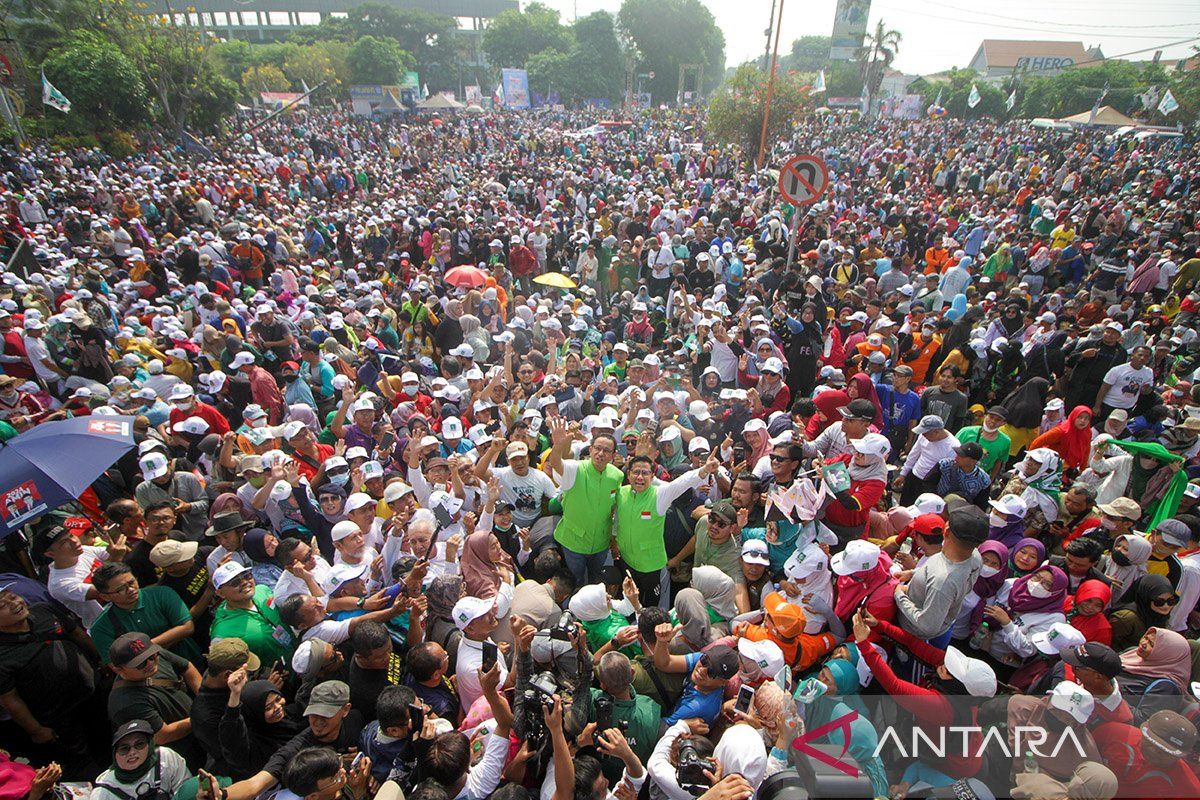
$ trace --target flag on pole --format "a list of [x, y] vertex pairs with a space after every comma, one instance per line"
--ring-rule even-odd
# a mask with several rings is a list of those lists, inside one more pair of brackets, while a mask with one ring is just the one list
[[1015, 87], [1008, 97], [1006, 103], [1006, 111], [1011, 112], [1015, 105], [1016, 101], [1016, 92]]
[[943, 93], [943, 89], [939, 88], [938, 94], [933, 104], [934, 106], [941, 107], [942, 105]]
[[967, 102], [968, 106], [972, 109], [978, 105], [981, 100], [981, 96], [975, 84], [973, 82]]
[[812, 90], [813, 93], [824, 92], [826, 91], [826, 80], [824, 70], [820, 70]]
[[1142, 93], [1137, 95], [1141, 104], [1142, 110], [1148, 111], [1154, 109], [1159, 100], [1158, 88], [1152, 86]]
[[1088, 123], [1089, 125], [1094, 124], [1097, 115], [1100, 108], [1101, 104], [1107, 95], [1109, 90], [1109, 84], [1107, 80], [1101, 92], [1097, 98], [1090, 112]]
[[42, 98], [44, 105], [50, 106], [63, 113], [69, 113], [71, 107], [71, 103], [68, 98], [64, 95], [48, 81], [43, 71], [41, 75], [42, 87]]
[[493, 104], [497, 107], [502, 107], [504, 104], [503, 82], [497, 84], [497, 86], [493, 94]]
[[1178, 109], [1179, 105], [1168, 88], [1164, 94], [1157, 108], [1158, 112], [1163, 114], [1168, 115]]

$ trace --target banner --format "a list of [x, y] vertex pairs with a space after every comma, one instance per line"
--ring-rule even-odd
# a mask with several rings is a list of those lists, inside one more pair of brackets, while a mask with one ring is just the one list
[[870, 0], [838, 0], [836, 8], [831, 39], [830, 60], [851, 60], [858, 57], [866, 31], [870, 7]]
[[69, 113], [71, 106], [69, 99], [50, 83], [43, 72], [41, 75], [43, 103], [63, 113]]
[[468, 105], [477, 105], [482, 106], [483, 102], [483, 97], [481, 87], [477, 85], [470, 85], [464, 87], [465, 98]]
[[981, 96], [975, 84], [972, 84], [971, 90], [966, 104], [972, 109], [978, 105], [981, 101]]
[[1179, 105], [1168, 88], [1158, 106], [1157, 110], [1164, 115], [1168, 115], [1178, 109]]
[[503, 68], [501, 80], [504, 107], [511, 109], [530, 109], [530, 100], [527, 71], [522, 69]]

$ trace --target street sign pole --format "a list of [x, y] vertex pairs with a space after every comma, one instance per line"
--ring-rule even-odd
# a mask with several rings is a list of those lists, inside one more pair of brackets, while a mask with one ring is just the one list
[[789, 244], [786, 264], [784, 269], [790, 269], [794, 261], [794, 255], [796, 247], [796, 240], [798, 235], [799, 221], [801, 215], [799, 206], [794, 206], [793, 218], [789, 227]]
[[830, 181], [827, 167], [823, 160], [812, 154], [792, 155], [779, 170], [778, 191], [795, 208], [789, 229], [789, 239], [787, 261], [788, 269], [793, 263], [802, 207], [815, 203], [822, 197], [827, 190]]

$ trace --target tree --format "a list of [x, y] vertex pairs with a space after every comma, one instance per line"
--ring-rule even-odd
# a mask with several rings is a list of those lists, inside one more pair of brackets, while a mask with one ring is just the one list
[[291, 88], [289, 80], [283, 71], [273, 65], [268, 64], [261, 66], [254, 66], [247, 69], [241, 77], [241, 85], [251, 98], [257, 97], [261, 92], [280, 92], [287, 91]]
[[[1008, 114], [1006, 107], [1008, 92], [999, 87], [981, 80], [979, 75], [971, 69], [954, 69], [949, 70], [947, 80], [931, 82], [920, 79], [909, 86], [909, 92], [922, 94], [924, 105], [932, 104], [940, 94], [942, 98], [942, 105], [950, 116], [962, 119], [976, 119], [984, 117], [1003, 118]], [[976, 87], [980, 95], [980, 102], [972, 109], [968, 104], [972, 86]]]
[[802, 72], [816, 72], [822, 69], [828, 69], [830, 62], [830, 36], [804, 36], [793, 40], [790, 52], [781, 58], [784, 70], [794, 70]]
[[639, 74], [653, 72], [655, 77], [644, 81], [645, 89], [650, 92], [655, 102], [672, 102], [676, 98], [680, 64], [698, 64], [702, 66], [703, 84], [710, 89], [719, 85], [724, 75], [725, 61], [725, 40], [711, 13], [699, 0], [624, 0], [617, 18], [622, 37], [636, 49]]
[[80, 31], [61, 47], [53, 49], [42, 66], [47, 77], [72, 103], [72, 114], [78, 114], [106, 128], [146, 121], [147, 90], [138, 69], [118, 46], [89, 31]]
[[[765, 109], [768, 73], [750, 64], [742, 64], [709, 100], [708, 129], [719, 141], [740, 147], [747, 158], [756, 158], [760, 140], [762, 121]], [[786, 73], [776, 76], [767, 128], [768, 145], [787, 135], [808, 106], [812, 104], [812, 98], [804, 89], [805, 83], [799, 76]]]
[[357, 40], [350, 48], [347, 54], [347, 63], [352, 83], [393, 85], [398, 83], [403, 73], [412, 66], [412, 58], [394, 40], [382, 39], [368, 35]]
[[348, 78], [346, 58], [349, 47], [343, 42], [331, 40], [297, 48], [296, 52], [287, 59], [283, 66], [283, 74], [299, 87], [307, 86], [311, 89], [315, 89], [323, 82], [330, 82], [327, 86], [317, 92], [314, 96], [336, 97]]
[[875, 29], [866, 33], [864, 40], [862, 64], [862, 75], [868, 98], [867, 109], [871, 109], [886, 73], [894, 61], [897, 54], [902, 36], [899, 31], [886, 28], [884, 21], [880, 18], [877, 22]]
[[617, 38], [614, 18], [608, 12], [600, 11], [578, 19], [573, 26], [575, 44], [570, 53], [573, 87], [576, 99], [581, 100], [594, 98], [616, 101], [624, 95], [625, 77], [624, 58]]
[[530, 90], [543, 94], [552, 91], [558, 91], [564, 102], [574, 102], [579, 98], [575, 79], [576, 75], [569, 54], [549, 48], [530, 57], [525, 65], [528, 72]]
[[547, 50], [553, 50], [564, 53], [570, 50], [572, 42], [571, 32], [559, 21], [559, 13], [538, 2], [529, 3], [524, 12], [511, 9], [504, 11], [491, 21], [484, 33], [483, 48], [493, 66], [498, 67], [525, 68], [531, 56]]

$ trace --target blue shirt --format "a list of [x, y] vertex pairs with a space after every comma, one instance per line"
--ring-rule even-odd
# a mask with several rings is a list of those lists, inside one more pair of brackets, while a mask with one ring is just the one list
[[884, 384], [878, 384], [876, 388], [882, 408], [884, 423], [884, 434], [896, 429], [907, 430], [910, 422], [917, 421], [921, 418], [920, 396], [914, 392], [910, 390], [902, 394], [895, 391], [892, 386]]
[[665, 721], [668, 727], [683, 719], [700, 718], [711, 727], [721, 711], [724, 693], [722, 689], [706, 693], [702, 693], [695, 687], [690, 678], [690, 673], [703, 655], [702, 653], [690, 653], [685, 656], [689, 677], [685, 684], [680, 698], [673, 713]]

